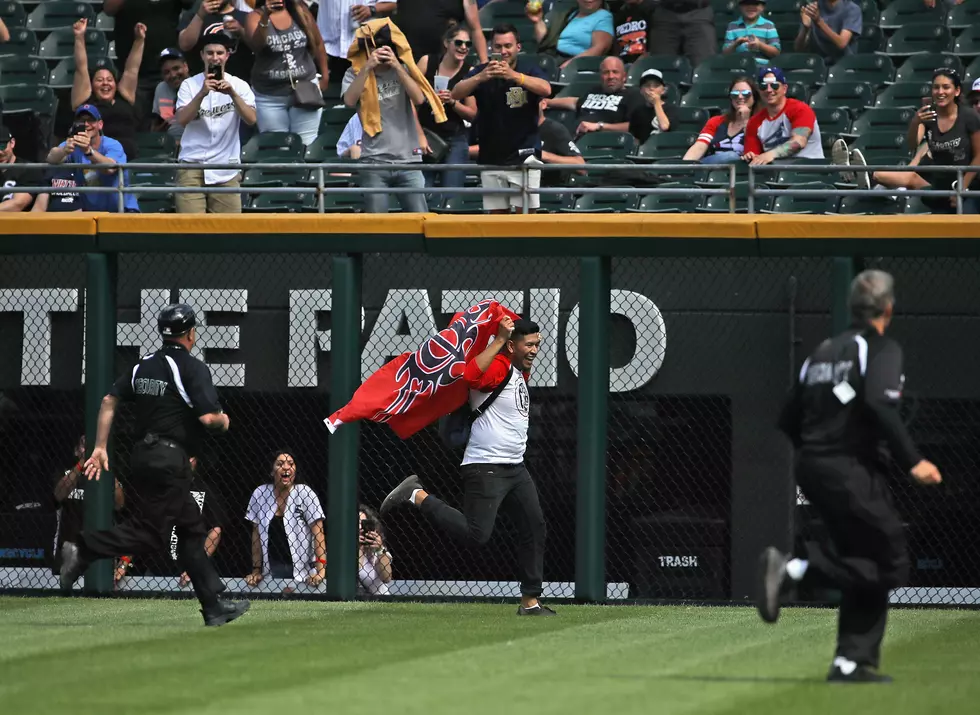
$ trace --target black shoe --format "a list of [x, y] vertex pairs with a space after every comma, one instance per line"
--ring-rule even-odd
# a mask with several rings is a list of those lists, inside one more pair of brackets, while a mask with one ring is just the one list
[[780, 609], [780, 597], [786, 577], [785, 567], [788, 560], [787, 556], [774, 547], [766, 547], [759, 559], [756, 587], [756, 596], [757, 606], [760, 616], [765, 622], [774, 623], [778, 620]]
[[539, 604], [530, 608], [526, 608], [523, 606], [519, 606], [517, 613], [518, 616], [556, 616], [557, 614], [555, 611]]
[[380, 507], [380, 516], [384, 517], [390, 510], [401, 504], [407, 504], [414, 490], [423, 488], [417, 475], [413, 474], [406, 478], [386, 496]]
[[216, 606], [206, 610], [202, 609], [201, 612], [204, 618], [205, 626], [220, 626], [230, 622], [245, 614], [250, 609], [250, 601], [244, 600], [235, 602], [224, 600], [219, 600]]
[[891, 676], [880, 674], [874, 669], [869, 666], [859, 665], [856, 669], [849, 674], [844, 674], [842, 670], [837, 666], [832, 666], [827, 678], [827, 682], [844, 683], [892, 683], [893, 680]]
[[82, 558], [78, 546], [71, 542], [65, 541], [62, 546], [62, 562], [60, 570], [60, 589], [63, 595], [69, 596], [75, 583], [84, 572], [88, 565]]

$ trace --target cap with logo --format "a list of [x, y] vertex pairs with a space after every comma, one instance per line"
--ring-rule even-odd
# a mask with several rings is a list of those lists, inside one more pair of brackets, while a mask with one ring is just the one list
[[198, 46], [202, 51], [205, 46], [211, 44], [220, 44], [230, 50], [234, 49], [236, 45], [236, 40], [228, 35], [221, 26], [217, 26], [212, 31], [203, 33], [199, 41]]
[[783, 70], [777, 67], [764, 67], [759, 71], [758, 80], [761, 85], [767, 75], [773, 75], [776, 80], [782, 84], [786, 84], [786, 78]]
[[95, 106], [91, 104], [81, 104], [75, 111], [74, 116], [78, 117], [84, 114], [88, 114], [97, 121], [101, 121], [102, 119], [101, 114]]
[[4, 148], [10, 141], [13, 137], [8, 128], [0, 123], [0, 146], [1, 144]]
[[180, 337], [196, 326], [196, 314], [192, 307], [186, 304], [171, 304], [162, 309], [158, 318], [158, 325], [160, 333], [165, 337]]
[[663, 74], [660, 70], [651, 68], [644, 71], [640, 78], [640, 85], [648, 81], [654, 80], [664, 84]]
[[184, 60], [185, 58], [184, 54], [177, 48], [166, 48], [160, 52], [158, 59], [160, 63], [170, 60]]
[[970, 92], [969, 91], [968, 95], [971, 99], [976, 98], [980, 98], [980, 77], [973, 82]]

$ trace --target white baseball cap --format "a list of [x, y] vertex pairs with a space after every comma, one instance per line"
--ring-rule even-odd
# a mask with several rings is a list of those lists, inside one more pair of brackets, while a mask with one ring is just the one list
[[978, 92], [980, 92], [980, 77], [973, 82], [971, 91]]
[[644, 71], [641, 76], [640, 80], [640, 84], [642, 84], [646, 81], [652, 79], [658, 80], [663, 84], [664, 82], [663, 77], [663, 73], [659, 70], [651, 68]]

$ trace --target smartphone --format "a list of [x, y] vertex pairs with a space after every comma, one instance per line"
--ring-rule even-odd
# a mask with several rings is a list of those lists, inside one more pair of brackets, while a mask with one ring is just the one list
[[501, 62], [503, 61], [503, 57], [502, 53], [496, 52], [490, 54], [490, 60], [496, 62]]
[[77, 135], [86, 133], [87, 129], [85, 122], [74, 122], [71, 128], [70, 134], [71, 138]]
[[207, 75], [210, 75], [212, 79], [221, 80], [223, 79], [223, 66], [219, 64], [209, 64], [207, 68]]
[[377, 527], [375, 519], [370, 518], [366, 518], [360, 522], [360, 529], [362, 534], [366, 534], [373, 531], [376, 531]]

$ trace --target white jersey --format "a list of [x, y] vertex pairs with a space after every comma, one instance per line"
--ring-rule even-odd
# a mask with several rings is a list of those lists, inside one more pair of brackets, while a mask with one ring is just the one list
[[[461, 464], [517, 464], [523, 462], [526, 447], [529, 418], [529, 395], [526, 381], [520, 370], [513, 369], [505, 387], [489, 408], [474, 421]], [[490, 397], [490, 393], [470, 389], [470, 409], [475, 409]]]

